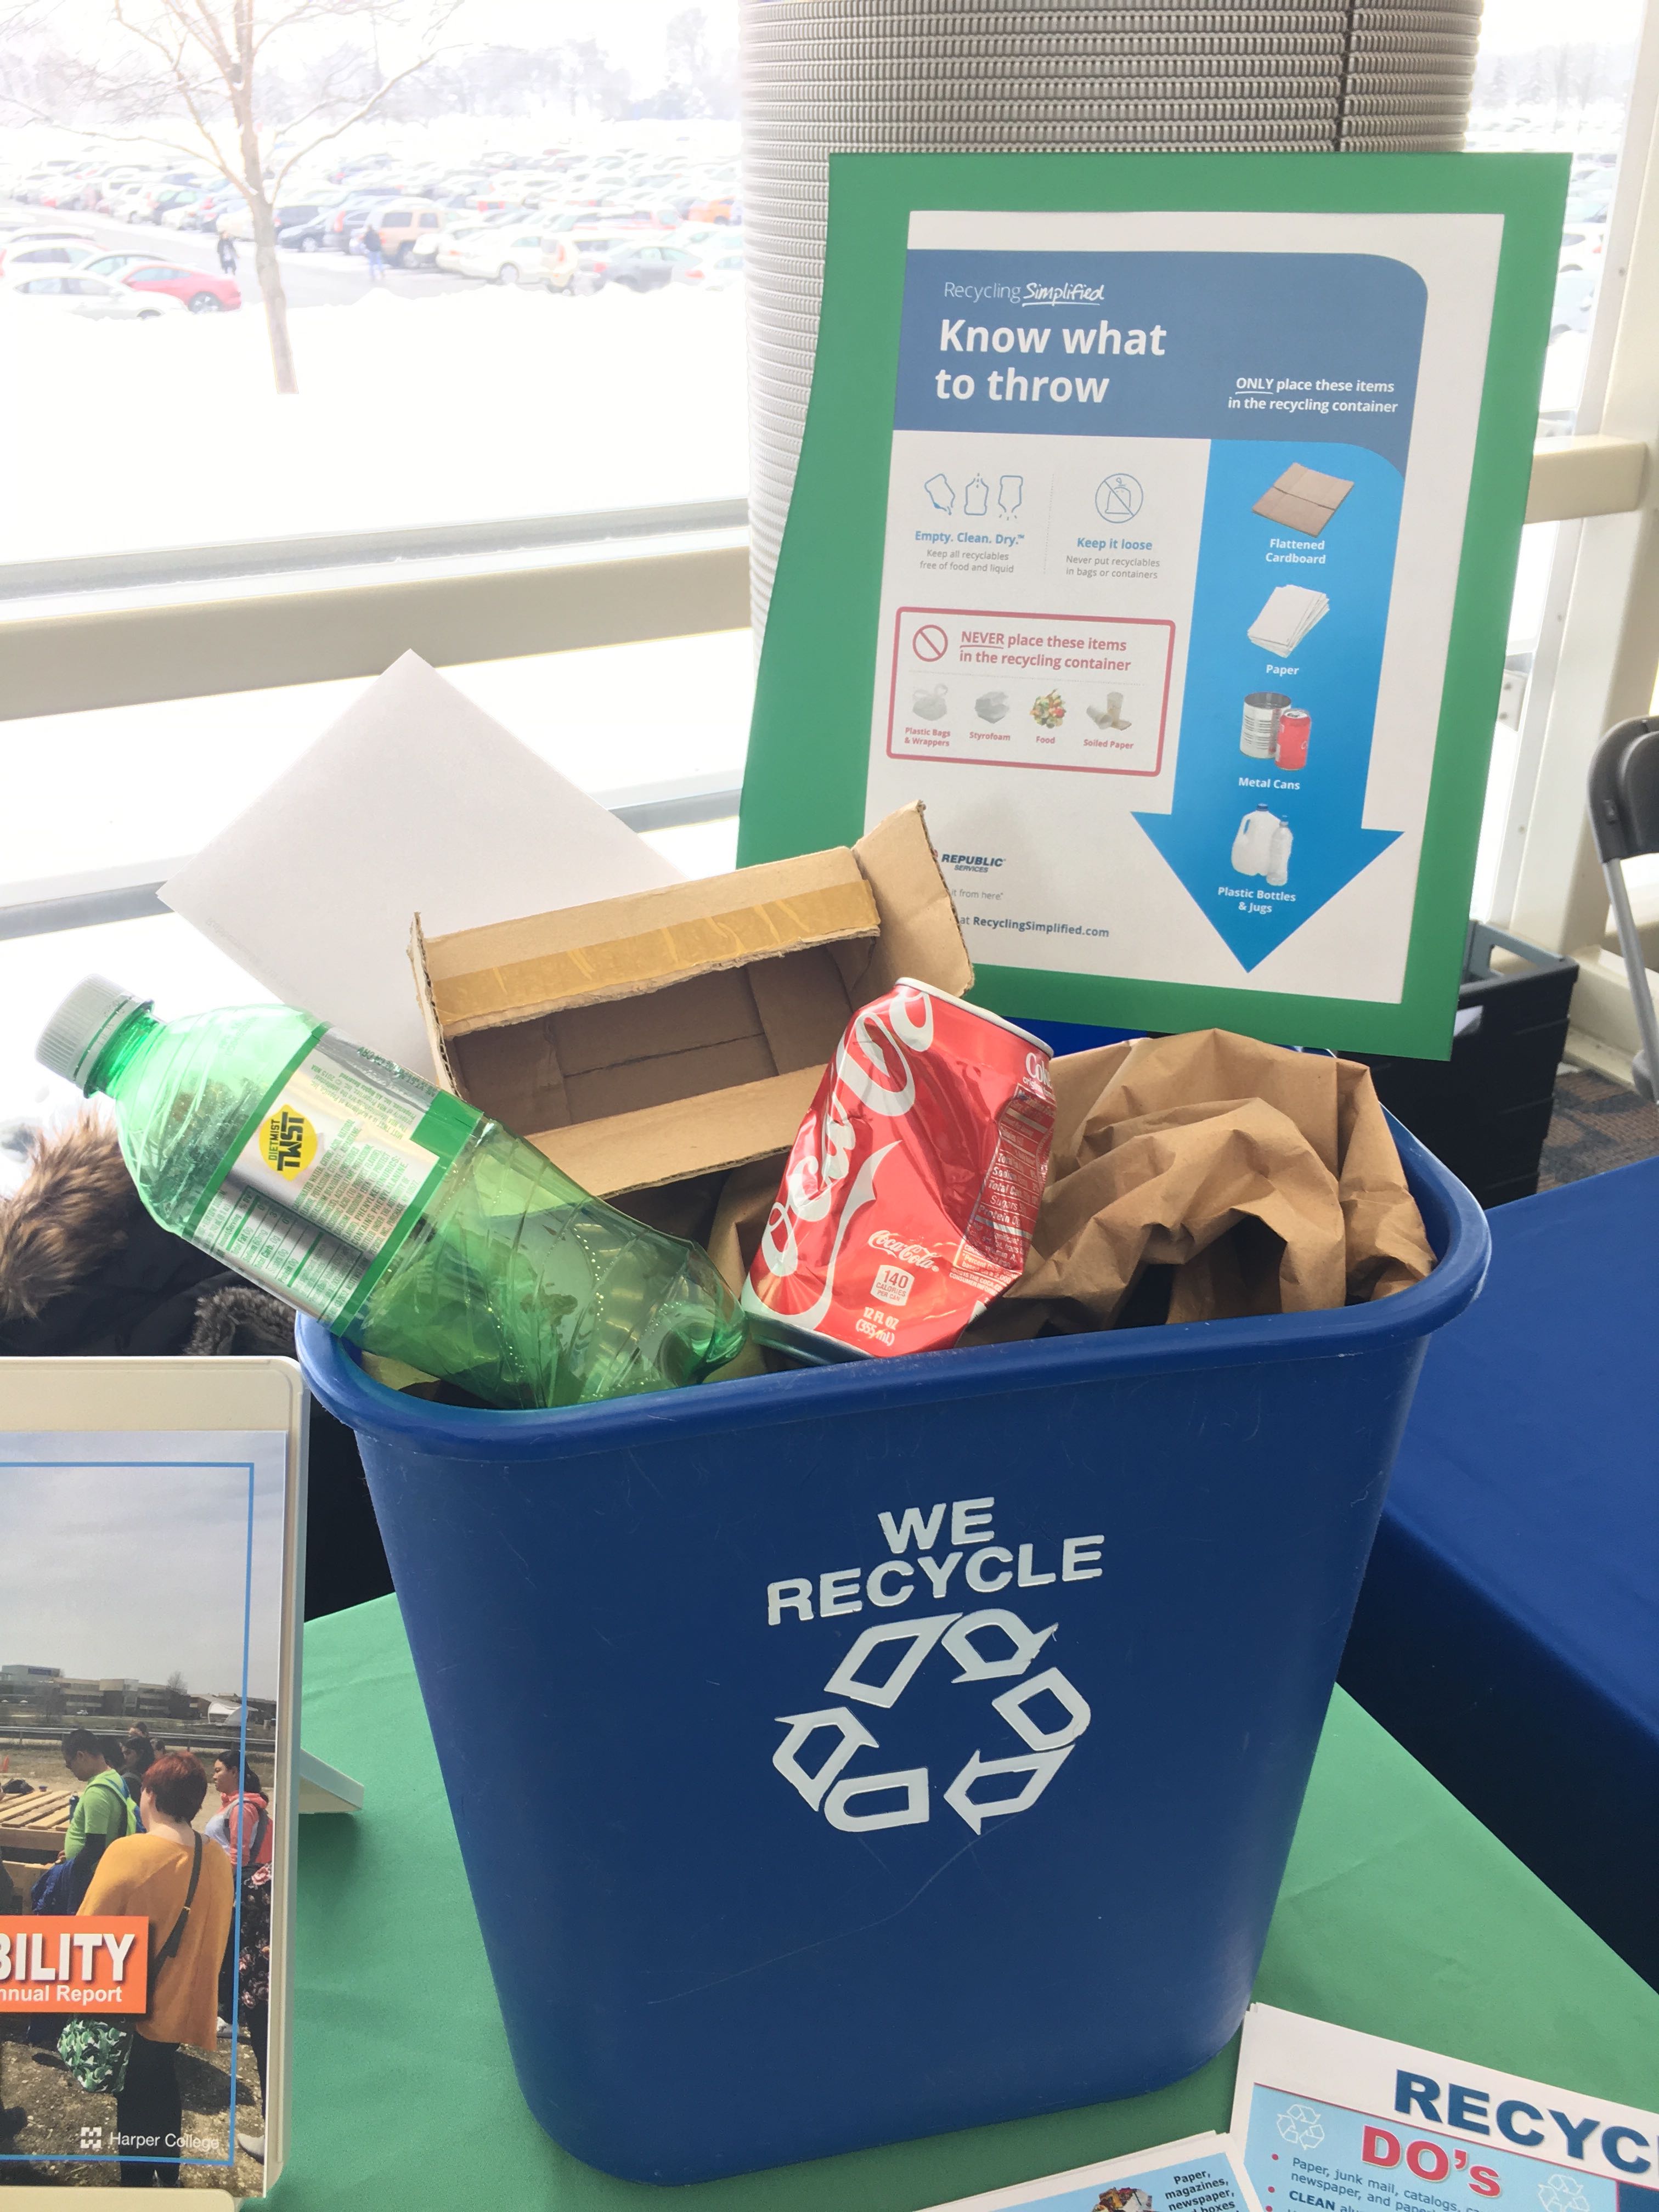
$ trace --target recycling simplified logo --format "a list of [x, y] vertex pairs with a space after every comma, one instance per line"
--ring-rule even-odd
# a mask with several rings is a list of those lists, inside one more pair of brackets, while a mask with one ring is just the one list
[[1555, 2173], [1539, 2182], [1537, 2191], [1544, 2212], [1589, 2212], [1589, 2202], [1581, 2183], [1572, 2175]]
[[1277, 2115], [1277, 2128], [1281, 2138], [1310, 2154], [1324, 2140], [1325, 2130], [1318, 2111], [1304, 2103], [1292, 2102]]
[[[1058, 1624], [1035, 1630], [1012, 1611], [988, 1608], [970, 1613], [951, 1613], [869, 1628], [860, 1633], [823, 1686], [826, 1695], [854, 1701], [872, 1715], [891, 1711], [933, 1654], [957, 1668], [951, 1681], [970, 1691], [988, 1683], [1009, 1683], [987, 1700], [987, 1747], [976, 1747], [940, 1791], [944, 1802], [977, 1836], [987, 1820], [1024, 1813], [1041, 1797], [1091, 1723], [1090, 1705], [1057, 1666], [1030, 1671]], [[927, 1766], [873, 1771], [881, 1751], [878, 1735], [850, 1704], [777, 1717], [786, 1731], [771, 1763], [811, 1809], [838, 1831], [851, 1833], [924, 1824], [932, 1818], [933, 1779]], [[897, 1796], [900, 1802], [860, 1811], [861, 1801]], [[869, 1765], [850, 1771], [865, 1753]]]

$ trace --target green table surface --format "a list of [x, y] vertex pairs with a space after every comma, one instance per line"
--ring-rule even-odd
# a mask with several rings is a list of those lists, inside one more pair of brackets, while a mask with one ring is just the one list
[[[328, 2207], [608, 2212], [673, 2202], [696, 2212], [905, 2212], [1228, 2124], [1237, 2044], [1192, 2077], [1152, 2095], [672, 2191], [619, 2180], [581, 2165], [540, 2132], [517, 2090], [433, 1748], [393, 1599], [313, 1623], [306, 1632], [304, 1738], [307, 1750], [362, 1782], [367, 1796], [361, 1817], [307, 1816], [301, 1824], [292, 2153], [266, 2202], [285, 2212]], [[1261, 2000], [1580, 2092], [1647, 2107], [1659, 2105], [1659, 1997], [1339, 1690], [1329, 1715], [1256, 1985]]]

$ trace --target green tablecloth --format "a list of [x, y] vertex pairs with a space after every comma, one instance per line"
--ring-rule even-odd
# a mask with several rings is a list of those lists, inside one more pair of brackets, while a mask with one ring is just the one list
[[[316, 1623], [307, 1632], [304, 1738], [307, 1749], [362, 1781], [368, 1795], [361, 1819], [313, 1816], [301, 1822], [294, 2135], [289, 2166], [267, 2200], [281, 2212], [392, 2211], [619, 2212], [672, 2202], [702, 2212], [905, 2212], [1228, 2123], [1236, 2049], [1184, 2081], [1150, 2096], [673, 2191], [618, 2181], [579, 2164], [542, 2135], [520, 2100], [395, 1601], [386, 1600]], [[1340, 1691], [1328, 1719], [1256, 1987], [1262, 2000], [1607, 2099], [1659, 2106], [1659, 1998]]]

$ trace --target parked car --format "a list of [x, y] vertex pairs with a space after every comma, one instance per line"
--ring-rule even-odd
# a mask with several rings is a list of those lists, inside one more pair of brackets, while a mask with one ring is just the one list
[[25, 220], [9, 233], [6, 242], [11, 244], [58, 242], [85, 245], [90, 249], [95, 246], [95, 234], [90, 227], [34, 218]]
[[711, 254], [700, 262], [700, 275], [695, 281], [702, 289], [713, 292], [730, 289], [744, 282], [744, 258], [741, 250], [735, 248]]
[[361, 230], [367, 210], [381, 203], [379, 192], [354, 191], [347, 194], [327, 218], [324, 241], [331, 251], [349, 252], [351, 241]]
[[125, 320], [155, 319], [167, 313], [181, 314], [188, 312], [181, 302], [165, 295], [137, 293], [122, 284], [76, 271], [69, 273], [39, 275], [0, 282], [0, 307], [15, 302], [27, 312], [56, 312], [88, 319]]
[[545, 282], [550, 272], [549, 250], [557, 256], [562, 244], [556, 234], [511, 228], [472, 234], [455, 258], [457, 273], [506, 285]]
[[169, 208], [179, 208], [201, 194], [201, 186], [195, 184], [165, 184], [158, 188], [149, 185], [111, 204], [111, 215], [118, 215], [129, 223], [159, 223]]
[[364, 210], [348, 228], [347, 242], [353, 251], [355, 237], [370, 222], [378, 232], [386, 259], [400, 266], [407, 264], [416, 241], [422, 234], [438, 232], [443, 226], [443, 211], [434, 207], [406, 200], [399, 202], [384, 202]]
[[[281, 202], [273, 210], [274, 225], [280, 243], [282, 232], [311, 223], [328, 211], [320, 202], [295, 200]], [[217, 227], [221, 234], [243, 242], [251, 241], [254, 234], [252, 211], [246, 201], [238, 198], [238, 204], [228, 210]]]
[[243, 300], [239, 286], [228, 276], [158, 262], [153, 258], [126, 252], [97, 257], [82, 264], [85, 273], [125, 284], [133, 290], [163, 294], [181, 301], [193, 313], [215, 313], [240, 308]]
[[321, 251], [329, 242], [331, 215], [324, 213], [304, 223], [277, 229], [276, 242], [279, 248], [310, 254]]
[[675, 279], [677, 261], [690, 262], [694, 258], [682, 249], [671, 248], [659, 244], [629, 245], [608, 255], [603, 272], [607, 281], [638, 293], [666, 288]]
[[566, 234], [578, 258], [578, 264], [587, 289], [596, 289], [608, 279], [610, 263], [619, 254], [630, 251], [641, 241], [627, 232], [577, 230]]
[[88, 240], [32, 240], [25, 238], [7, 240], [0, 250], [0, 273], [9, 277], [79, 266], [93, 256], [96, 247]]
[[230, 195], [222, 191], [189, 197], [167, 207], [164, 212], [152, 215], [152, 219], [164, 228], [179, 230], [215, 230], [221, 219], [230, 212]]
[[497, 227], [489, 223], [471, 222], [422, 234], [412, 251], [410, 265], [418, 268], [428, 265], [444, 274], [460, 275], [462, 259], [473, 242], [490, 237]]
[[740, 221], [737, 188], [733, 186], [713, 191], [706, 197], [693, 203], [685, 211], [685, 220], [696, 223], [706, 222], [729, 225]]

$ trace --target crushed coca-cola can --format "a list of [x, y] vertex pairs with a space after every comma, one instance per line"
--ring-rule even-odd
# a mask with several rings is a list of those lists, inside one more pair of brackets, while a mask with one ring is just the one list
[[763, 1327], [882, 1356], [946, 1346], [1023, 1269], [1046, 1178], [1055, 1115], [1047, 1047], [1036, 1037], [929, 985], [903, 979], [853, 1017], [800, 1127], [743, 1293], [743, 1304]]

